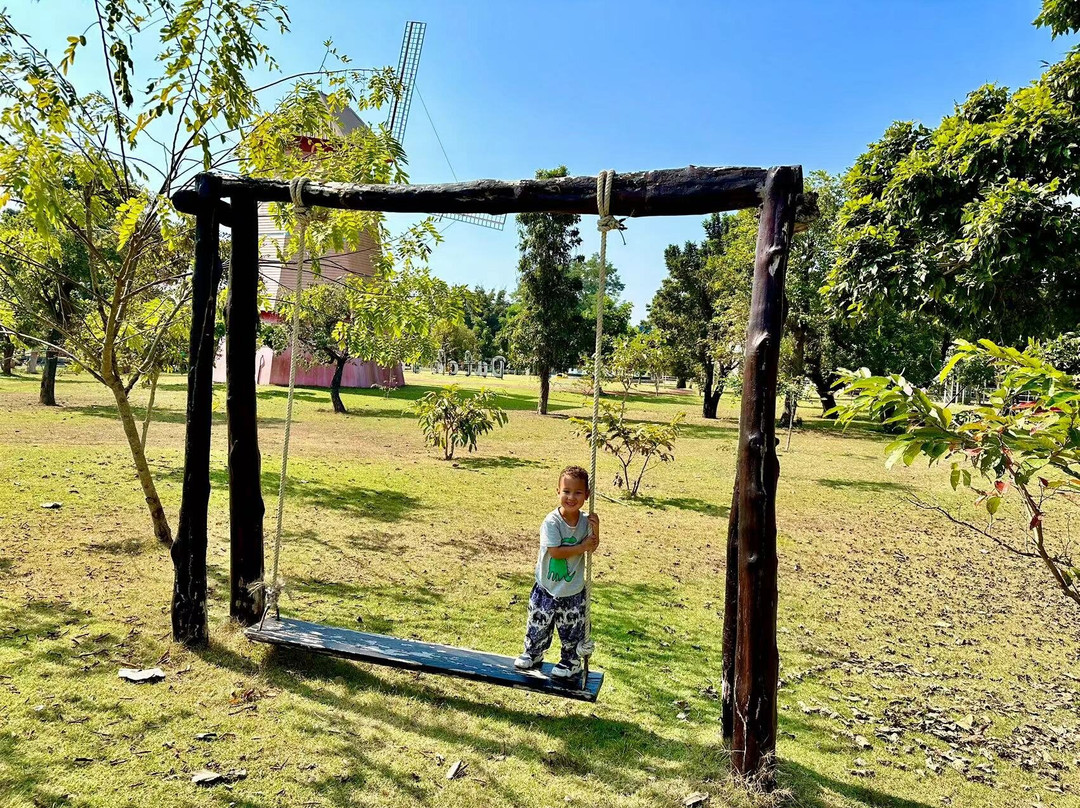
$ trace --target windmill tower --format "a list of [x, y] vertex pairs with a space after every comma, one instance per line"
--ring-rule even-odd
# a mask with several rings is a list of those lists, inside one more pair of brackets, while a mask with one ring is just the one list
[[[406, 23], [397, 71], [400, 86], [400, 92], [395, 98], [390, 110], [387, 127], [392, 136], [400, 143], [404, 144], [404, 137], [409, 116], [426, 28], [426, 22], [410, 21]], [[507, 215], [477, 214], [443, 214], [438, 218], [459, 221], [498, 230], [503, 230]]]

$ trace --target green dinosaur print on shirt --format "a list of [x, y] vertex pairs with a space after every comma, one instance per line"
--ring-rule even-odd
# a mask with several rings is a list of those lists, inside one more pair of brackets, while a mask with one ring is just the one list
[[576, 571], [573, 573], [568, 572], [567, 559], [549, 559], [548, 574], [549, 579], [555, 581], [560, 581], [571, 582], [576, 575]]

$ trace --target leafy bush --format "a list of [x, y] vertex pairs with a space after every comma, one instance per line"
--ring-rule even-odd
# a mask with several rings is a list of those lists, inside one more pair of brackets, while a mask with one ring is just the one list
[[[900, 460], [909, 465], [921, 456], [932, 464], [951, 459], [950, 481], [954, 490], [962, 486], [977, 495], [973, 504], [986, 508], [986, 526], [963, 520], [941, 507], [915, 500], [917, 506], [938, 512], [1015, 555], [1041, 561], [1062, 593], [1080, 605], [1080, 571], [1070, 552], [1068, 513], [1058, 524], [1061, 533], [1051, 540], [1045, 506], [1052, 499], [1080, 505], [1080, 383], [1040, 358], [1036, 347], [1023, 352], [982, 340], [977, 344], [961, 342], [938, 378], [944, 380], [958, 363], [991, 364], [1001, 376], [996, 388], [990, 395], [988, 404], [957, 411], [933, 401], [926, 391], [910, 385], [902, 376], [871, 376], [866, 370], [843, 373], [844, 391], [854, 399], [838, 409], [841, 424], [860, 416], [882, 417], [906, 430], [887, 447], [889, 466]], [[1018, 499], [1024, 517], [1020, 529], [999, 528], [994, 518], [1010, 495]]]
[[[622, 474], [616, 478], [616, 487], [625, 486], [630, 497], [636, 497], [643, 477], [654, 461], [667, 462], [674, 459], [673, 446], [685, 414], [680, 412], [669, 423], [631, 423], [624, 420], [619, 409], [607, 402], [601, 402], [597, 428], [597, 446], [617, 457], [622, 467]], [[577, 432], [591, 442], [592, 428], [590, 419], [570, 418]], [[640, 465], [635, 476], [631, 468], [640, 461]]]
[[457, 385], [449, 385], [437, 391], [430, 391], [413, 405], [427, 444], [443, 449], [445, 460], [453, 459], [456, 447], [463, 446], [470, 452], [476, 450], [478, 437], [497, 427], [505, 425], [508, 419], [506, 412], [497, 406], [496, 395], [493, 391], [483, 390], [471, 395], [463, 393]]

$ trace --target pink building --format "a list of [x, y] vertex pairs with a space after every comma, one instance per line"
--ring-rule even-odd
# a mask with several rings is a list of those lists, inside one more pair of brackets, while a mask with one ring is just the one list
[[[259, 206], [260, 260], [260, 274], [271, 302], [296, 290], [297, 273], [293, 261], [284, 266], [278, 259], [278, 246], [287, 242], [288, 234], [276, 226], [267, 203]], [[305, 266], [302, 289], [316, 284], [340, 281], [350, 275], [369, 277], [374, 274], [371, 257], [379, 246], [366, 234], [356, 250], [323, 256], [320, 261], [320, 277], [315, 278], [309, 265]], [[404, 386], [404, 373], [400, 366], [392, 370], [378, 368], [376, 363], [350, 360], [343, 373], [342, 387], [370, 387], [377, 385]], [[268, 347], [259, 347], [256, 360], [256, 383], [288, 386], [290, 354], [288, 349], [277, 355]], [[302, 363], [297, 368], [296, 383], [303, 386], [330, 387], [335, 368], [330, 365], [307, 367]], [[339, 120], [346, 133], [365, 125], [352, 110], [347, 109], [338, 114]], [[223, 340], [215, 361], [214, 382], [225, 382], [226, 371]], [[279, 322], [280, 318], [273, 311], [263, 311], [260, 316], [264, 322]], [[303, 138], [300, 145], [305, 152], [310, 151], [310, 140]]]

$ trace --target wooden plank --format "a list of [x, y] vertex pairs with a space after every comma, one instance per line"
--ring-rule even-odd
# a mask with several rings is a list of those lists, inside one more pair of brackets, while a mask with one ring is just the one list
[[[507, 181], [490, 179], [434, 185], [365, 185], [308, 183], [302, 197], [307, 205], [341, 209], [420, 213], [505, 213], [542, 212], [596, 214], [595, 176]], [[697, 215], [759, 206], [767, 170], [753, 167], [691, 167], [616, 174], [611, 201], [611, 214], [618, 216]], [[214, 174], [225, 196], [248, 194], [259, 201], [284, 203], [291, 201], [288, 181]], [[179, 190], [172, 198], [178, 209], [189, 213], [196, 197]]]
[[261, 588], [252, 588], [252, 584], [263, 581], [264, 569], [263, 522], [264, 504], [261, 488], [261, 458], [258, 440], [255, 362], [257, 349], [259, 240], [257, 203], [249, 198], [237, 196], [232, 201], [233, 222], [226, 318], [226, 351], [230, 536], [230, 615], [244, 625], [252, 625], [264, 612], [264, 595]]
[[192, 278], [192, 320], [190, 329], [184, 467], [177, 538], [170, 550], [175, 572], [171, 612], [173, 639], [189, 646], [204, 646], [208, 641], [206, 601], [207, 593], [206, 555], [210, 488], [210, 457], [213, 383], [212, 377], [215, 354], [214, 333], [217, 293], [222, 269], [219, 251], [219, 230], [215, 206], [217, 195], [216, 179], [201, 175], [195, 183], [205, 210], [196, 217], [195, 227], [194, 266]]
[[523, 672], [513, 668], [513, 658], [490, 653], [327, 626], [289, 618], [275, 619], [268, 617], [261, 627], [257, 624], [244, 631], [249, 640], [380, 665], [444, 675], [583, 701], [595, 702], [604, 679], [603, 671], [590, 671], [584, 689], [580, 687], [580, 677], [565, 685], [551, 678], [552, 663], [545, 663], [540, 670]]
[[738, 598], [732, 762], [736, 772], [771, 787], [775, 764], [779, 662], [776, 638], [777, 602], [776, 496], [779, 473], [775, 432], [778, 367], [784, 315], [785, 277], [795, 218], [796, 197], [802, 190], [802, 172], [785, 167], [769, 170], [757, 239], [753, 286], [745, 352], [737, 478], [739, 487], [738, 518]]

